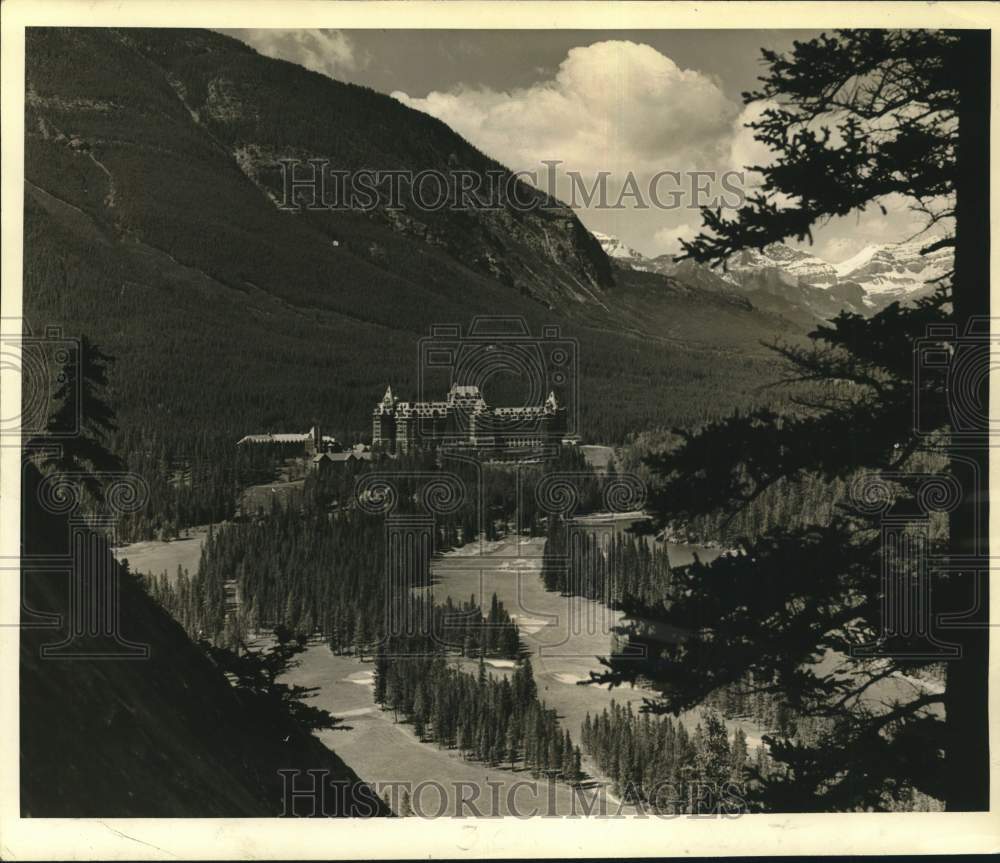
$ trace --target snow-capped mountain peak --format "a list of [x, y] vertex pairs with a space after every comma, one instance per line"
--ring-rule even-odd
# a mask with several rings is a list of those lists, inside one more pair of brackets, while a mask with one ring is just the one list
[[[715, 275], [747, 295], [756, 303], [773, 303], [773, 298], [799, 306], [818, 318], [826, 319], [842, 309], [871, 314], [895, 301], [906, 301], [929, 295], [952, 267], [952, 251], [946, 247], [924, 255], [921, 250], [933, 242], [933, 238], [924, 237], [896, 244], [869, 244], [844, 261], [834, 264], [808, 252], [780, 243], [772, 243], [761, 250], [745, 249], [733, 255], [724, 270], [713, 271]], [[671, 255], [649, 259], [611, 235], [593, 233], [607, 255], [620, 267], [682, 278], [691, 277], [690, 268], [699, 266], [690, 261], [683, 275]]]
[[833, 265], [815, 255], [789, 247], [783, 243], [771, 243], [762, 250], [748, 249], [738, 253], [730, 260], [730, 271], [737, 273], [742, 270], [755, 271], [765, 269], [776, 269], [796, 281], [811, 285], [834, 284], [837, 280], [837, 273]]
[[922, 250], [933, 242], [933, 238], [919, 238], [902, 243], [869, 245], [860, 252], [836, 266], [840, 280], [860, 284], [866, 293], [866, 303], [874, 307], [882, 307], [894, 301], [910, 299], [930, 294], [953, 267], [953, 254], [951, 248], [941, 248], [923, 255]]
[[857, 269], [863, 266], [877, 253], [884, 247], [877, 244], [868, 244], [859, 251], [847, 259], [834, 265], [838, 277], [842, 278]]
[[648, 270], [648, 260], [642, 254], [628, 246], [616, 237], [593, 231], [593, 235], [598, 241], [609, 258], [615, 261], [626, 263], [634, 269], [644, 271]]

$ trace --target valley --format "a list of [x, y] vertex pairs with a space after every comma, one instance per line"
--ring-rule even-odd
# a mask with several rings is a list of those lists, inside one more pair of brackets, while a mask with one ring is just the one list
[[[565, 815], [591, 804], [612, 814], [635, 810], [610, 793], [606, 778], [596, 774], [592, 760], [584, 760], [590, 778], [576, 791], [565, 783], [534, 779], [521, 765], [517, 770], [465, 760], [457, 751], [419, 740], [411, 725], [395, 721], [392, 713], [372, 701], [373, 665], [370, 658], [333, 654], [326, 644], [312, 643], [284, 679], [290, 683], [319, 689], [309, 701], [341, 719], [340, 727], [318, 734], [353, 769], [380, 790], [398, 782], [415, 789], [425, 782], [424, 813], [436, 814], [440, 792], [435, 783], [447, 790], [447, 815], [461, 811], [460, 795], [475, 793], [478, 807], [490, 815], [491, 794], [499, 794], [501, 814], [551, 813]], [[476, 597], [481, 602], [494, 592], [518, 621], [524, 652], [530, 657], [540, 699], [557, 713], [560, 722], [577, 742], [585, 715], [595, 716], [614, 701], [637, 709], [653, 692], [633, 687], [611, 690], [605, 686], [583, 685], [600, 667], [597, 657], [609, 653], [611, 630], [622, 616], [596, 602], [545, 591], [540, 575], [544, 539], [511, 537], [494, 543], [474, 543], [439, 556], [432, 564], [433, 586], [425, 590], [439, 602]], [[690, 561], [695, 552], [709, 559], [718, 552], [693, 546], [669, 545], [679, 565]], [[490, 675], [510, 675], [514, 662], [489, 659], [486, 664]], [[478, 661], [452, 656], [449, 663], [475, 674]], [[701, 718], [698, 708], [678, 717], [692, 732]], [[740, 723], [753, 746], [758, 745], [760, 732], [749, 723]], [[510, 812], [509, 801], [516, 800], [515, 811]]]
[[307, 428], [317, 419], [341, 440], [356, 440], [370, 433], [369, 407], [389, 383], [411, 394], [422, 371], [415, 366], [416, 346], [437, 323], [467, 327], [477, 315], [518, 317], [533, 335], [552, 325], [580, 345], [572, 386], [580, 386], [581, 426], [589, 442], [621, 443], [631, 431], [654, 424], [690, 426], [719, 415], [732, 403], [748, 407], [761, 400], [756, 388], [777, 375], [776, 362], [760, 342], [803, 335], [799, 324], [694, 283], [650, 274], [644, 282], [616, 269], [576, 216], [557, 202], [528, 214], [514, 210], [426, 213], [409, 201], [401, 214], [380, 203], [370, 211], [280, 211], [273, 200], [282, 190], [276, 159], [317, 157], [346, 170], [368, 165], [506, 171], [443, 124], [392, 99], [257, 54], [238, 41], [210, 32], [67, 31], [54, 28], [29, 35], [25, 218], [25, 318], [39, 332], [49, 325], [87, 336], [118, 360], [112, 372], [122, 449], [147, 450], [152, 440], [167, 460], [183, 460], [216, 440], [268, 427]]
[[[563, 781], [535, 777], [522, 765], [490, 765], [466, 759], [459, 752], [419, 739], [412, 726], [373, 701], [374, 667], [371, 655], [336, 654], [322, 638], [315, 637], [281, 681], [314, 690], [306, 700], [311, 706], [328, 711], [338, 720], [336, 727], [314, 732], [351, 769], [380, 791], [398, 795], [402, 784], [420, 797], [413, 804], [414, 814], [431, 816], [481, 813], [488, 816], [532, 813], [565, 815], [590, 809], [612, 815], [634, 812], [635, 807], [617, 798], [591, 758], [584, 756], [585, 781], [577, 789]], [[612, 631], [624, 616], [595, 601], [546, 590], [540, 577], [545, 539], [514, 536], [490, 542], [480, 540], [436, 556], [432, 563], [432, 585], [417, 591], [437, 603], [473, 599], [481, 605], [495, 594], [519, 625], [523, 654], [530, 658], [540, 700], [552, 710], [577, 743], [585, 716], [595, 717], [613, 703], [639, 709], [644, 698], [656, 696], [653, 691], [629, 686], [615, 689], [586, 682], [602, 668], [598, 659], [612, 649]], [[189, 539], [137, 543], [116, 549], [116, 557], [129, 559], [131, 571], [156, 575], [163, 571], [172, 582], [178, 564], [197, 573], [197, 557], [208, 531], [199, 527]], [[597, 514], [579, 518], [579, 525], [602, 531], [624, 529], [642, 514]], [[720, 553], [717, 549], [666, 542], [671, 561], [678, 566], [690, 563], [695, 554], [708, 562]], [[751, 747], [759, 746], [761, 730], [752, 720], [731, 719], [726, 726], [743, 730]], [[514, 661], [490, 658], [485, 661], [490, 675], [508, 677], [514, 669]], [[475, 675], [478, 663], [475, 659], [451, 655], [449, 665]], [[702, 719], [702, 709], [696, 708], [677, 717], [691, 732]], [[249, 641], [254, 650], [268, 647], [274, 636], [260, 632]]]
[[[742, 783], [753, 811], [896, 811], [976, 802], [955, 778], [975, 771], [984, 693], [935, 654], [885, 655], [887, 608], [926, 574], [923, 556], [895, 567], [881, 517], [911, 502], [930, 510], [924, 480], [950, 488], [962, 459], [944, 455], [953, 429], [948, 375], [922, 375], [911, 360], [959, 309], [938, 286], [954, 269], [958, 239], [928, 235], [894, 243], [822, 236], [812, 253], [811, 209], [743, 210], [761, 224], [701, 215], [720, 237], [696, 240], [691, 257], [641, 255], [620, 238], [589, 231], [589, 203], [577, 212], [480, 148], [476, 129], [412, 108], [434, 100], [349, 83], [210, 30], [33, 27], [25, 33], [23, 332], [39, 350], [23, 376], [36, 427], [25, 429], [24, 550], [67, 570], [25, 580], [21, 650], [23, 764], [41, 768], [21, 785], [25, 815], [279, 815], [288, 799], [281, 770], [321, 768], [350, 783], [342, 802], [358, 804], [371, 784], [395, 799], [367, 815], [569, 815], [579, 807], [634, 811], [639, 803], [692, 815], [725, 811], [731, 783]], [[962, 502], [906, 522], [898, 541], [938, 560], [954, 559], [962, 521], [978, 537], [984, 522]], [[318, 175], [410, 177], [351, 208], [309, 199]], [[150, 662], [53, 667], [40, 620], [57, 620], [89, 660], [121, 648]], [[440, 176], [447, 193], [501, 179], [497, 198], [430, 208], [417, 177]], [[971, 603], [947, 572], [934, 593], [955, 620]], [[886, 508], [866, 509], [857, 487], [882, 472]], [[599, 50], [657, 59], [654, 47], [612, 39]], [[807, 159], [800, 172], [774, 167], [773, 187], [814, 176]], [[642, 234], [658, 249], [684, 235], [667, 226]], [[109, 475], [140, 491], [132, 508], [114, 495]], [[555, 84], [598, 45], [572, 47]], [[67, 764], [75, 772], [50, 796], [44, 781]], [[36, 492], [61, 483], [80, 493], [54, 501]], [[836, 200], [816, 203], [821, 220], [845, 215]], [[391, 792], [402, 783], [423, 796], [403, 803]], [[953, 632], [981, 660], [985, 642]], [[719, 792], [705, 802], [690, 792], [709, 783]], [[663, 783], [683, 790], [672, 802], [657, 796]], [[718, 136], [735, 128], [720, 110]], [[585, 112], [547, 122], [572, 126]], [[731, 152], [721, 138], [703, 153]]]

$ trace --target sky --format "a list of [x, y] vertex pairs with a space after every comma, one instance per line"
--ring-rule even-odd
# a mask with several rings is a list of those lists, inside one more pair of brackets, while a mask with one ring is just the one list
[[[692, 238], [702, 226], [698, 205], [721, 196], [724, 204], [737, 202], [734, 187], [753, 192], [754, 174], [731, 175], [725, 187], [700, 172], [715, 172], [716, 177], [769, 161], [772, 156], [743, 125], [763, 110], [761, 103], [744, 104], [742, 93], [756, 87], [763, 70], [760, 49], [789, 50], [794, 40], [812, 38], [814, 31], [770, 30], [606, 30], [482, 30], [223, 30], [266, 55], [292, 61], [335, 79], [366, 86], [440, 119], [485, 153], [514, 170], [536, 172], [539, 185], [545, 187], [550, 169], [543, 162], [556, 162], [554, 193], [573, 207], [589, 229], [613, 235], [647, 256], [678, 252], [680, 239]], [[813, 244], [789, 242], [836, 264], [871, 243], [897, 242], [910, 238], [923, 224], [903, 200], [888, 200], [886, 216], [877, 207], [816, 227]], [[604, 171], [607, 191], [606, 207], [585, 198]], [[655, 206], [654, 196], [668, 207]]]

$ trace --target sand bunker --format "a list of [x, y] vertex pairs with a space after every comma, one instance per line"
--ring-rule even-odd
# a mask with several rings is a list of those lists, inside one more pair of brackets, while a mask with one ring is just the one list
[[375, 708], [371, 707], [365, 707], [351, 710], [336, 712], [332, 714], [335, 718], [341, 719], [353, 717], [357, 717], [371, 714], [375, 712]]
[[505, 546], [505, 540], [486, 541], [484, 540], [475, 540], [468, 543], [443, 553], [442, 558], [478, 556], [490, 554]]
[[566, 673], [557, 673], [552, 676], [557, 680], [562, 683], [574, 685], [589, 680], [589, 676], [584, 676]]
[[511, 572], [517, 573], [524, 572], [537, 572], [540, 568], [542, 562], [529, 559], [518, 558], [513, 560], [504, 560], [491, 569], [492, 572], [502, 572], [506, 573]]
[[374, 671], [358, 671], [348, 675], [344, 680], [357, 684], [374, 686]]
[[604, 683], [591, 682], [590, 675], [580, 675], [565, 673], [556, 673], [552, 675], [556, 681], [569, 685], [580, 685], [582, 684], [597, 688], [606, 689], [610, 689], [610, 684]]
[[487, 659], [486, 663], [491, 666], [497, 668], [514, 668], [516, 664], [514, 660], [504, 659]]
[[521, 633], [526, 634], [533, 634], [545, 627], [551, 625], [552, 621], [540, 618], [535, 618], [518, 615], [510, 615], [516, 623]]

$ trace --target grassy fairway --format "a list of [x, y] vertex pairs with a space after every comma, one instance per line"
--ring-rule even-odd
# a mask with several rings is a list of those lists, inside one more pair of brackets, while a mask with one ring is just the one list
[[[319, 738], [380, 792], [392, 787], [390, 783], [406, 782], [419, 814], [427, 817], [550, 814], [566, 815], [581, 810], [581, 802], [568, 785], [535, 780], [524, 770], [511, 771], [464, 760], [456, 750], [444, 750], [418, 739], [411, 726], [395, 722], [391, 711], [383, 711], [372, 702], [371, 664], [349, 656], [334, 656], [324, 644], [314, 644], [300, 658], [302, 662], [287, 675], [287, 681], [320, 688], [311, 702], [343, 719], [339, 728], [318, 733]], [[620, 805], [608, 796], [602, 804], [610, 816], [618, 813]], [[590, 788], [580, 791], [588, 805], [602, 789]]]
[[[614, 699], [619, 703], [632, 702], [635, 710], [652, 692], [630, 687], [613, 690], [591, 684], [579, 685], [590, 679], [591, 672], [602, 670], [598, 658], [611, 652], [611, 629], [622, 620], [623, 615], [593, 600], [563, 596], [545, 589], [540, 576], [544, 538], [513, 538], [492, 544], [480, 557], [469, 556], [465, 547], [460, 554], [447, 554], [435, 562], [433, 591], [436, 602], [450, 596], [457, 601], [475, 595], [487, 604], [494, 591], [518, 622], [524, 646], [531, 658], [540, 698], [557, 711], [561, 722], [578, 743], [581, 725], [587, 712], [597, 714]], [[698, 720], [698, 710], [681, 716], [681, 720], [691, 729]], [[683, 563], [690, 559], [691, 549], [684, 549], [684, 557], [675, 562]], [[466, 659], [466, 667], [473, 668], [476, 662]], [[681, 558], [681, 547], [671, 553]], [[492, 673], [504, 673], [503, 669], [493, 667]]]
[[132, 572], [157, 576], [165, 572], [171, 581], [176, 577], [178, 564], [192, 576], [197, 572], [202, 548], [207, 538], [208, 526], [201, 526], [190, 529], [190, 537], [167, 541], [154, 540], [138, 542], [118, 547], [114, 551], [116, 558], [120, 561], [127, 558]]
[[[289, 673], [288, 681], [319, 689], [312, 703], [342, 718], [341, 726], [319, 736], [359, 773], [382, 790], [386, 783], [405, 781], [413, 788], [424, 782], [420, 801], [424, 815], [436, 815], [442, 798], [435, 782], [446, 788], [445, 815], [472, 814], [471, 806], [486, 815], [509, 814], [512, 801], [520, 814], [581, 813], [584, 807], [571, 788], [558, 782], [550, 787], [542, 780], [530, 785], [531, 773], [487, 766], [464, 760], [458, 752], [419, 741], [410, 725], [395, 722], [392, 711], [382, 711], [372, 700], [372, 663], [349, 656], [335, 656], [324, 644], [315, 644], [302, 656], [300, 665]], [[629, 688], [614, 691], [592, 685], [577, 685], [601, 667], [596, 657], [607, 654], [610, 645], [609, 630], [622, 616], [592, 601], [566, 597], [544, 590], [539, 574], [544, 539], [512, 538], [484, 545], [481, 556], [473, 544], [434, 561], [434, 599], [481, 597], [488, 603], [493, 591], [518, 620], [525, 648], [531, 657], [540, 697], [559, 714], [560, 720], [577, 743], [585, 713], [598, 714], [613, 699], [639, 706], [646, 691]], [[618, 814], [621, 803], [599, 785], [582, 790], [588, 806], [598, 794], [597, 811]], [[489, 663], [491, 675], [509, 675], [512, 663], [497, 659]], [[680, 718], [693, 730], [699, 714], [694, 710]], [[468, 670], [475, 670], [476, 660], [453, 658]]]

